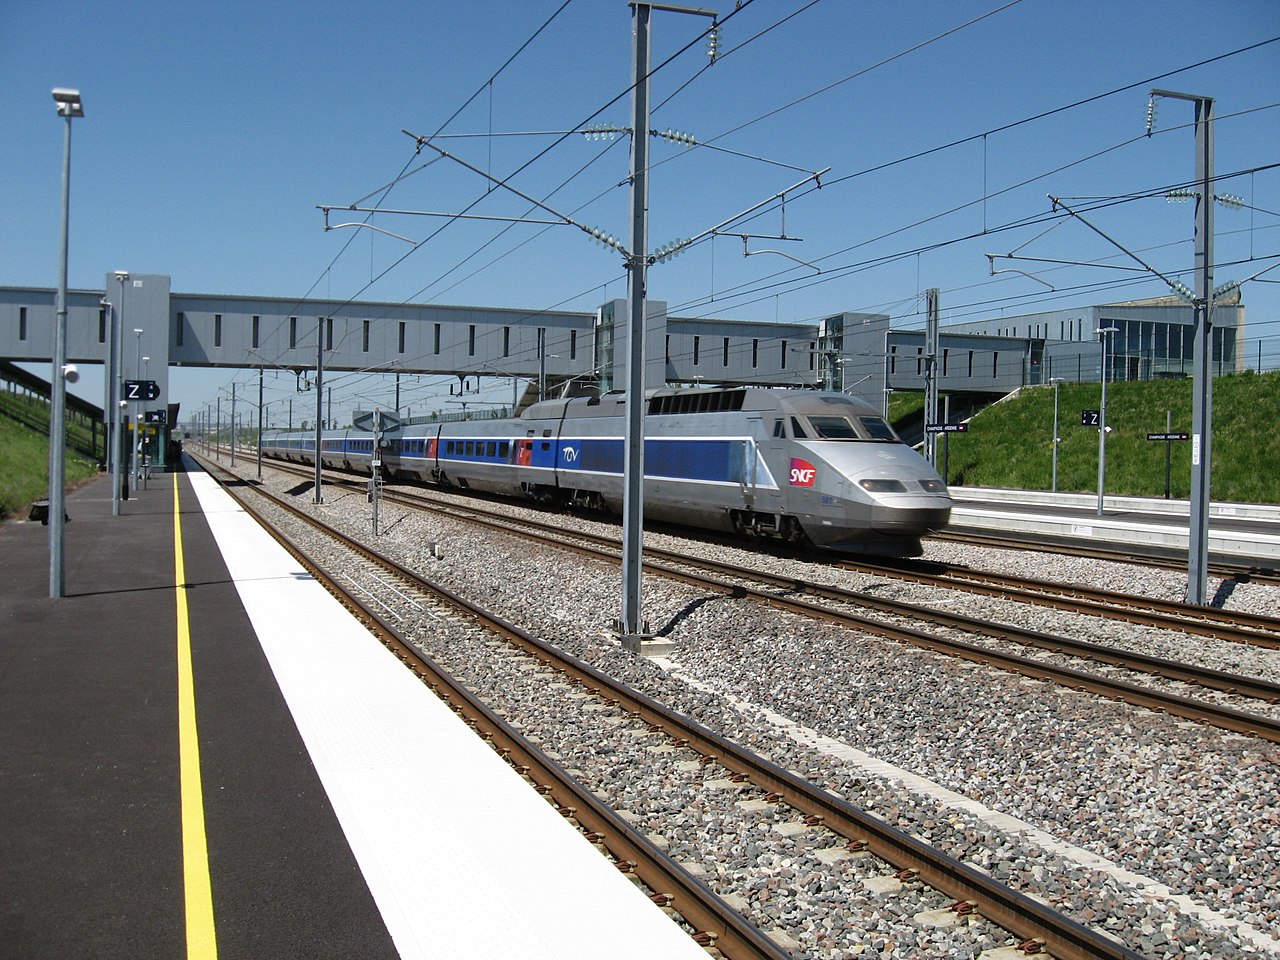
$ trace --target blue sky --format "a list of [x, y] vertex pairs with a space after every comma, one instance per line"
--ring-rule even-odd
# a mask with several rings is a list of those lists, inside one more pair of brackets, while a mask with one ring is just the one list
[[[785, 233], [799, 242], [752, 241], [752, 248], [782, 248], [823, 272], [771, 255], [743, 257], [741, 240], [719, 236], [650, 271], [650, 294], [676, 315], [807, 322], [844, 309], [889, 312], [900, 325], [918, 326], [925, 288], [940, 288], [943, 323], [1165, 294], [1163, 282], [1103, 268], [1004, 263], [1037, 274], [1055, 290], [1015, 273], [990, 277], [986, 253], [1117, 263], [1117, 250], [1077, 220], [1051, 227], [1049, 197], [1119, 198], [1193, 180], [1192, 104], [1160, 100], [1154, 137], [1143, 135], [1150, 87], [1215, 98], [1217, 168], [1220, 192], [1242, 196], [1253, 209], [1217, 209], [1216, 282], [1246, 278], [1280, 260], [1280, 42], [1225, 56], [1280, 36], [1276, 0], [1055, 0], [920, 2], [753, 0], [736, 13], [724, 2], [720, 60], [706, 69], [703, 17], [655, 12], [653, 65], [665, 63], [653, 78], [654, 128], [682, 130], [721, 149], [693, 149], [651, 139], [651, 246], [694, 235], [826, 166], [822, 190], [797, 189], [785, 207]], [[0, 40], [0, 285], [56, 286], [62, 132], [49, 92], [55, 85], [80, 88], [87, 115], [74, 125], [70, 285], [98, 289], [112, 269], [171, 274], [175, 292], [363, 299], [585, 310], [625, 293], [621, 260], [574, 230], [379, 215], [377, 226], [425, 242], [417, 249], [367, 230], [324, 232], [317, 204], [376, 203], [389, 208], [524, 216], [529, 206], [448, 160], [429, 164], [403, 132], [487, 135], [572, 130], [584, 122], [629, 123], [631, 12], [624, 0], [488, 2], [246, 3], [67, 2], [57, 5], [7, 0]], [[584, 223], [626, 236], [628, 143], [530, 135], [446, 137], [438, 144]], [[1163, 272], [1191, 282], [1193, 209], [1155, 197], [1099, 207], [1087, 219]], [[1280, 269], [1244, 287], [1251, 356], [1261, 342], [1267, 366], [1280, 360]], [[256, 373], [174, 370], [171, 399], [201, 407], [235, 379], [256, 389]], [[405, 386], [422, 408], [445, 404], [443, 378]], [[784, 227], [777, 207], [736, 230], [777, 235]], [[354, 377], [338, 388], [367, 396], [377, 385]], [[86, 375], [79, 393], [98, 401], [101, 381]], [[293, 383], [270, 382], [273, 399], [292, 395]]]

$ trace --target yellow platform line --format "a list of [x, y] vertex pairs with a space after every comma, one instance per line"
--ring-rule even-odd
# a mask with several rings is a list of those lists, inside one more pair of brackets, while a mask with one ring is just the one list
[[199, 756], [190, 632], [180, 514], [179, 475], [174, 473], [174, 525], [177, 644], [178, 715], [184, 888], [187, 953], [188, 960], [215, 960], [217, 952]]

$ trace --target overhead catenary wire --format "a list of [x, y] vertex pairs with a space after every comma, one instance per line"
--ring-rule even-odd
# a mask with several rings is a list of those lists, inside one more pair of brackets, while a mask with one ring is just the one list
[[[1035, 117], [1027, 118], [1021, 121], [1016, 122], [1021, 123], [1030, 122], [1031, 120], [1038, 119], [1045, 116], [1049, 116], [1055, 113], [1061, 112], [1063, 110], [1070, 109], [1071, 107], [1081, 105], [1081, 104], [1091, 102], [1109, 94], [1100, 94], [1095, 97], [1091, 97], [1081, 101], [1077, 101], [1073, 104], [1069, 104], [1062, 107], [1056, 108], [1051, 111], [1046, 111], [1045, 113], [1039, 114]], [[857, 176], [861, 176], [879, 169], [883, 169], [884, 165], [882, 165], [877, 167], [871, 168], [841, 177], [840, 177], [833, 181], [826, 181], [826, 184], [837, 183], [845, 179], [850, 178]], [[899, 160], [893, 162], [904, 162], [909, 159], [913, 159], [913, 158], [926, 155], [929, 153], [935, 152], [938, 150], [945, 149], [950, 146], [953, 146], [959, 143], [967, 142], [967, 140], [972, 138], [967, 138], [966, 140], [954, 141], [953, 143], [944, 145], [923, 153], [914, 155], [910, 158], [902, 158]], [[1190, 69], [1196, 66], [1200, 66], [1206, 63], [1212, 62], [1223, 57], [1229, 56], [1232, 54], [1224, 54], [1220, 57], [1210, 58], [1209, 60], [1201, 61], [1200, 63], [1192, 65], [1192, 67], [1182, 68], [1183, 70]], [[1274, 42], [1269, 40], [1267, 41], [1263, 41], [1258, 44], [1254, 44], [1248, 47], [1241, 48], [1241, 51], [1234, 51], [1236, 52], [1240, 52], [1249, 50], [1254, 49], [1267, 43]], [[994, 128], [994, 131], [986, 131], [983, 135], [1007, 129], [1017, 124], [1008, 124], [1001, 127]], [[1123, 90], [1131, 89], [1134, 87], [1142, 85], [1144, 83], [1148, 83], [1153, 82], [1149, 80], [1147, 81], [1141, 81], [1140, 83], [1132, 84], [1120, 89]], [[1172, 71], [1172, 72], [1160, 75], [1162, 77], [1169, 76], [1182, 71]], [[855, 249], [856, 247], [852, 248], [846, 248], [843, 252], [847, 252], [851, 249]], [[812, 3], [803, 8], [807, 10], [808, 6], [812, 6]], [[835, 256], [840, 254], [830, 254], [827, 256]], [[927, 249], [925, 248], [917, 248], [917, 252], [921, 249]], [[937, 216], [945, 216], [945, 213]], [[469, 275], [474, 277], [474, 274]], [[1275, 39], [1280, 39], [1280, 38], [1272, 38]], [[927, 221], [920, 221], [923, 222], [929, 222]], [[1002, 7], [997, 9], [1003, 9]], [[1157, 77], [1152, 79], [1158, 79]], [[740, 129], [739, 127], [734, 129]], [[984, 195], [986, 192], [984, 190]], [[1004, 5], [1007, 7], [1008, 5]], [[799, 11], [795, 11], [798, 13]], [[520, 169], [524, 169], [523, 167]]]

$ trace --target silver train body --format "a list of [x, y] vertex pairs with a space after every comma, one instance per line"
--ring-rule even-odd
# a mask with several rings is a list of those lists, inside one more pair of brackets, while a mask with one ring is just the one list
[[[901, 441], [871, 405], [837, 392], [749, 389], [661, 389], [648, 395], [645, 422], [644, 517], [755, 538], [772, 537], [833, 550], [906, 556], [920, 555], [920, 537], [947, 525], [952, 504], [944, 482], [923, 457]], [[517, 418], [409, 425], [384, 435], [379, 458], [383, 475], [536, 500], [551, 504], [622, 513], [626, 398], [621, 393], [538, 402]], [[324, 465], [370, 473], [375, 454], [373, 433], [348, 430], [324, 432], [321, 455]], [[290, 432], [263, 438], [263, 455], [314, 464], [315, 433]]]

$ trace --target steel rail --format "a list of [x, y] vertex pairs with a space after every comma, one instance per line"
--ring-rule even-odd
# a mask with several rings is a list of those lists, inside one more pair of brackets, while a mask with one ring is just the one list
[[[684, 571], [668, 564], [676, 563], [748, 580], [762, 581], [787, 590], [874, 609], [892, 615], [926, 620], [956, 629], [1106, 663], [1269, 702], [1280, 700], [1280, 686], [1266, 681], [1011, 626], [989, 622], [834, 587], [821, 587], [792, 578], [647, 547], [645, 569], [720, 593], [738, 592], [759, 602], [983, 664], [990, 663], [1030, 677], [1053, 682], [1280, 743], [1280, 722], [1262, 715], [1153, 690], [1133, 684], [904, 627]], [[617, 562], [617, 540], [579, 531], [568, 531], [540, 521], [515, 518], [483, 510], [472, 505], [443, 506], [413, 495], [383, 495], [387, 498], [513, 534], [512, 524], [541, 532], [523, 534], [542, 537], [554, 545]], [[570, 543], [566, 537], [587, 541], [595, 546]], [[667, 564], [654, 561], [663, 556]]]
[[[503, 632], [557, 669], [576, 675], [587, 691], [621, 703], [642, 720], [670, 732], [674, 743], [714, 759], [732, 773], [742, 775], [805, 815], [820, 818], [823, 825], [908, 874], [904, 879], [917, 879], [955, 899], [957, 910], [972, 906], [976, 913], [1021, 938], [1031, 953], [1042, 948], [1061, 960], [1145, 960], [1142, 956], [1108, 935], [1072, 920], [1043, 902], [1012, 889], [986, 873], [949, 856], [840, 797], [759, 756], [642, 693], [625, 686], [594, 667], [458, 597], [461, 604], [502, 625]], [[380, 556], [380, 562], [410, 580], [425, 584], [430, 591], [457, 596], [397, 563], [360, 544], [360, 552]], [[323, 523], [288, 504], [281, 504], [310, 523], [323, 527]], [[716, 946], [723, 950], [729, 944], [717, 939]]]
[[[646, 568], [675, 576], [677, 569], [653, 563], [654, 558], [714, 571], [719, 574], [768, 583], [779, 588], [880, 611], [885, 614], [932, 622], [941, 626], [1091, 660], [1271, 703], [1280, 702], [1280, 684], [1235, 673], [1230, 673], [1006, 624], [1001, 624], [833, 586], [825, 586], [718, 561], [706, 560], [648, 546]], [[511, 533], [510, 523], [541, 530], [559, 546], [572, 547], [563, 538], [579, 538], [602, 547], [601, 556], [612, 558], [616, 540], [580, 531], [567, 531], [539, 521], [513, 518], [477, 510], [471, 506], [444, 507], [400, 494], [386, 497], [456, 516], [460, 510], [467, 520]], [[973, 660], [993, 660], [993, 650], [907, 630], [899, 639], [929, 638], [931, 648], [945, 652], [967, 650]], [[1256, 715], [1222, 708], [1209, 708], [1223, 711], [1227, 728], [1240, 732], [1256, 732], [1242, 717], [1251, 718]], [[863, 629], [881, 622], [842, 613], [836, 619]], [[697, 582], [723, 592], [732, 588], [729, 584], [712, 579]], [[1043, 661], [1017, 658], [1009, 661], [1044, 667]], [[801, 606], [796, 611], [812, 616], [815, 608]], [[1174, 696], [1169, 703], [1199, 703]], [[773, 595], [761, 593], [756, 597], [770, 603]], [[1062, 676], [1084, 677], [1089, 675], [1070, 671]], [[1125, 685], [1128, 690], [1143, 690], [1135, 685]], [[1264, 729], [1268, 719], [1257, 717]], [[1164, 628], [1179, 629], [1174, 622]], [[1127, 691], [1122, 699], [1132, 700]]]
[[[1118, 546], [1115, 550], [1096, 545], [1087, 546], [1066, 540], [1003, 537], [991, 534], [980, 534], [969, 532], [948, 532], [944, 530], [930, 535], [927, 539], [1007, 549], [1024, 549], [1055, 552], [1073, 556], [1185, 571], [1187, 563], [1186, 552], [1168, 551], [1139, 552], [1133, 544]], [[1211, 560], [1208, 567], [1210, 573], [1221, 578], [1269, 584], [1280, 584], [1280, 567], [1221, 560]]]
[[[1280, 648], [1280, 618], [1240, 611], [1230, 611], [1150, 597], [1145, 597], [1077, 584], [1062, 584], [1016, 575], [974, 570], [962, 565], [915, 561], [891, 562], [841, 558], [834, 566], [852, 571], [880, 575], [911, 582], [967, 591], [1141, 624], [1176, 630], [1269, 648]], [[929, 572], [924, 566], [940, 566], [941, 572]]]
[[[355, 597], [256, 510], [232, 486], [218, 482], [278, 542], [438, 696], [457, 713], [565, 816], [580, 824], [591, 841], [605, 848], [620, 870], [631, 872], [655, 894], [650, 898], [659, 906], [668, 906], [697, 931], [693, 938], [703, 946], [713, 945], [730, 960], [786, 960], [790, 956], [761, 931], [575, 779], [562, 766], [529, 741], [425, 653], [403, 637], [365, 603]], [[265, 490], [253, 486], [256, 493], [338, 541], [348, 549], [445, 601], [475, 619], [482, 627], [524, 647], [533, 639], [519, 628], [386, 557]]]

